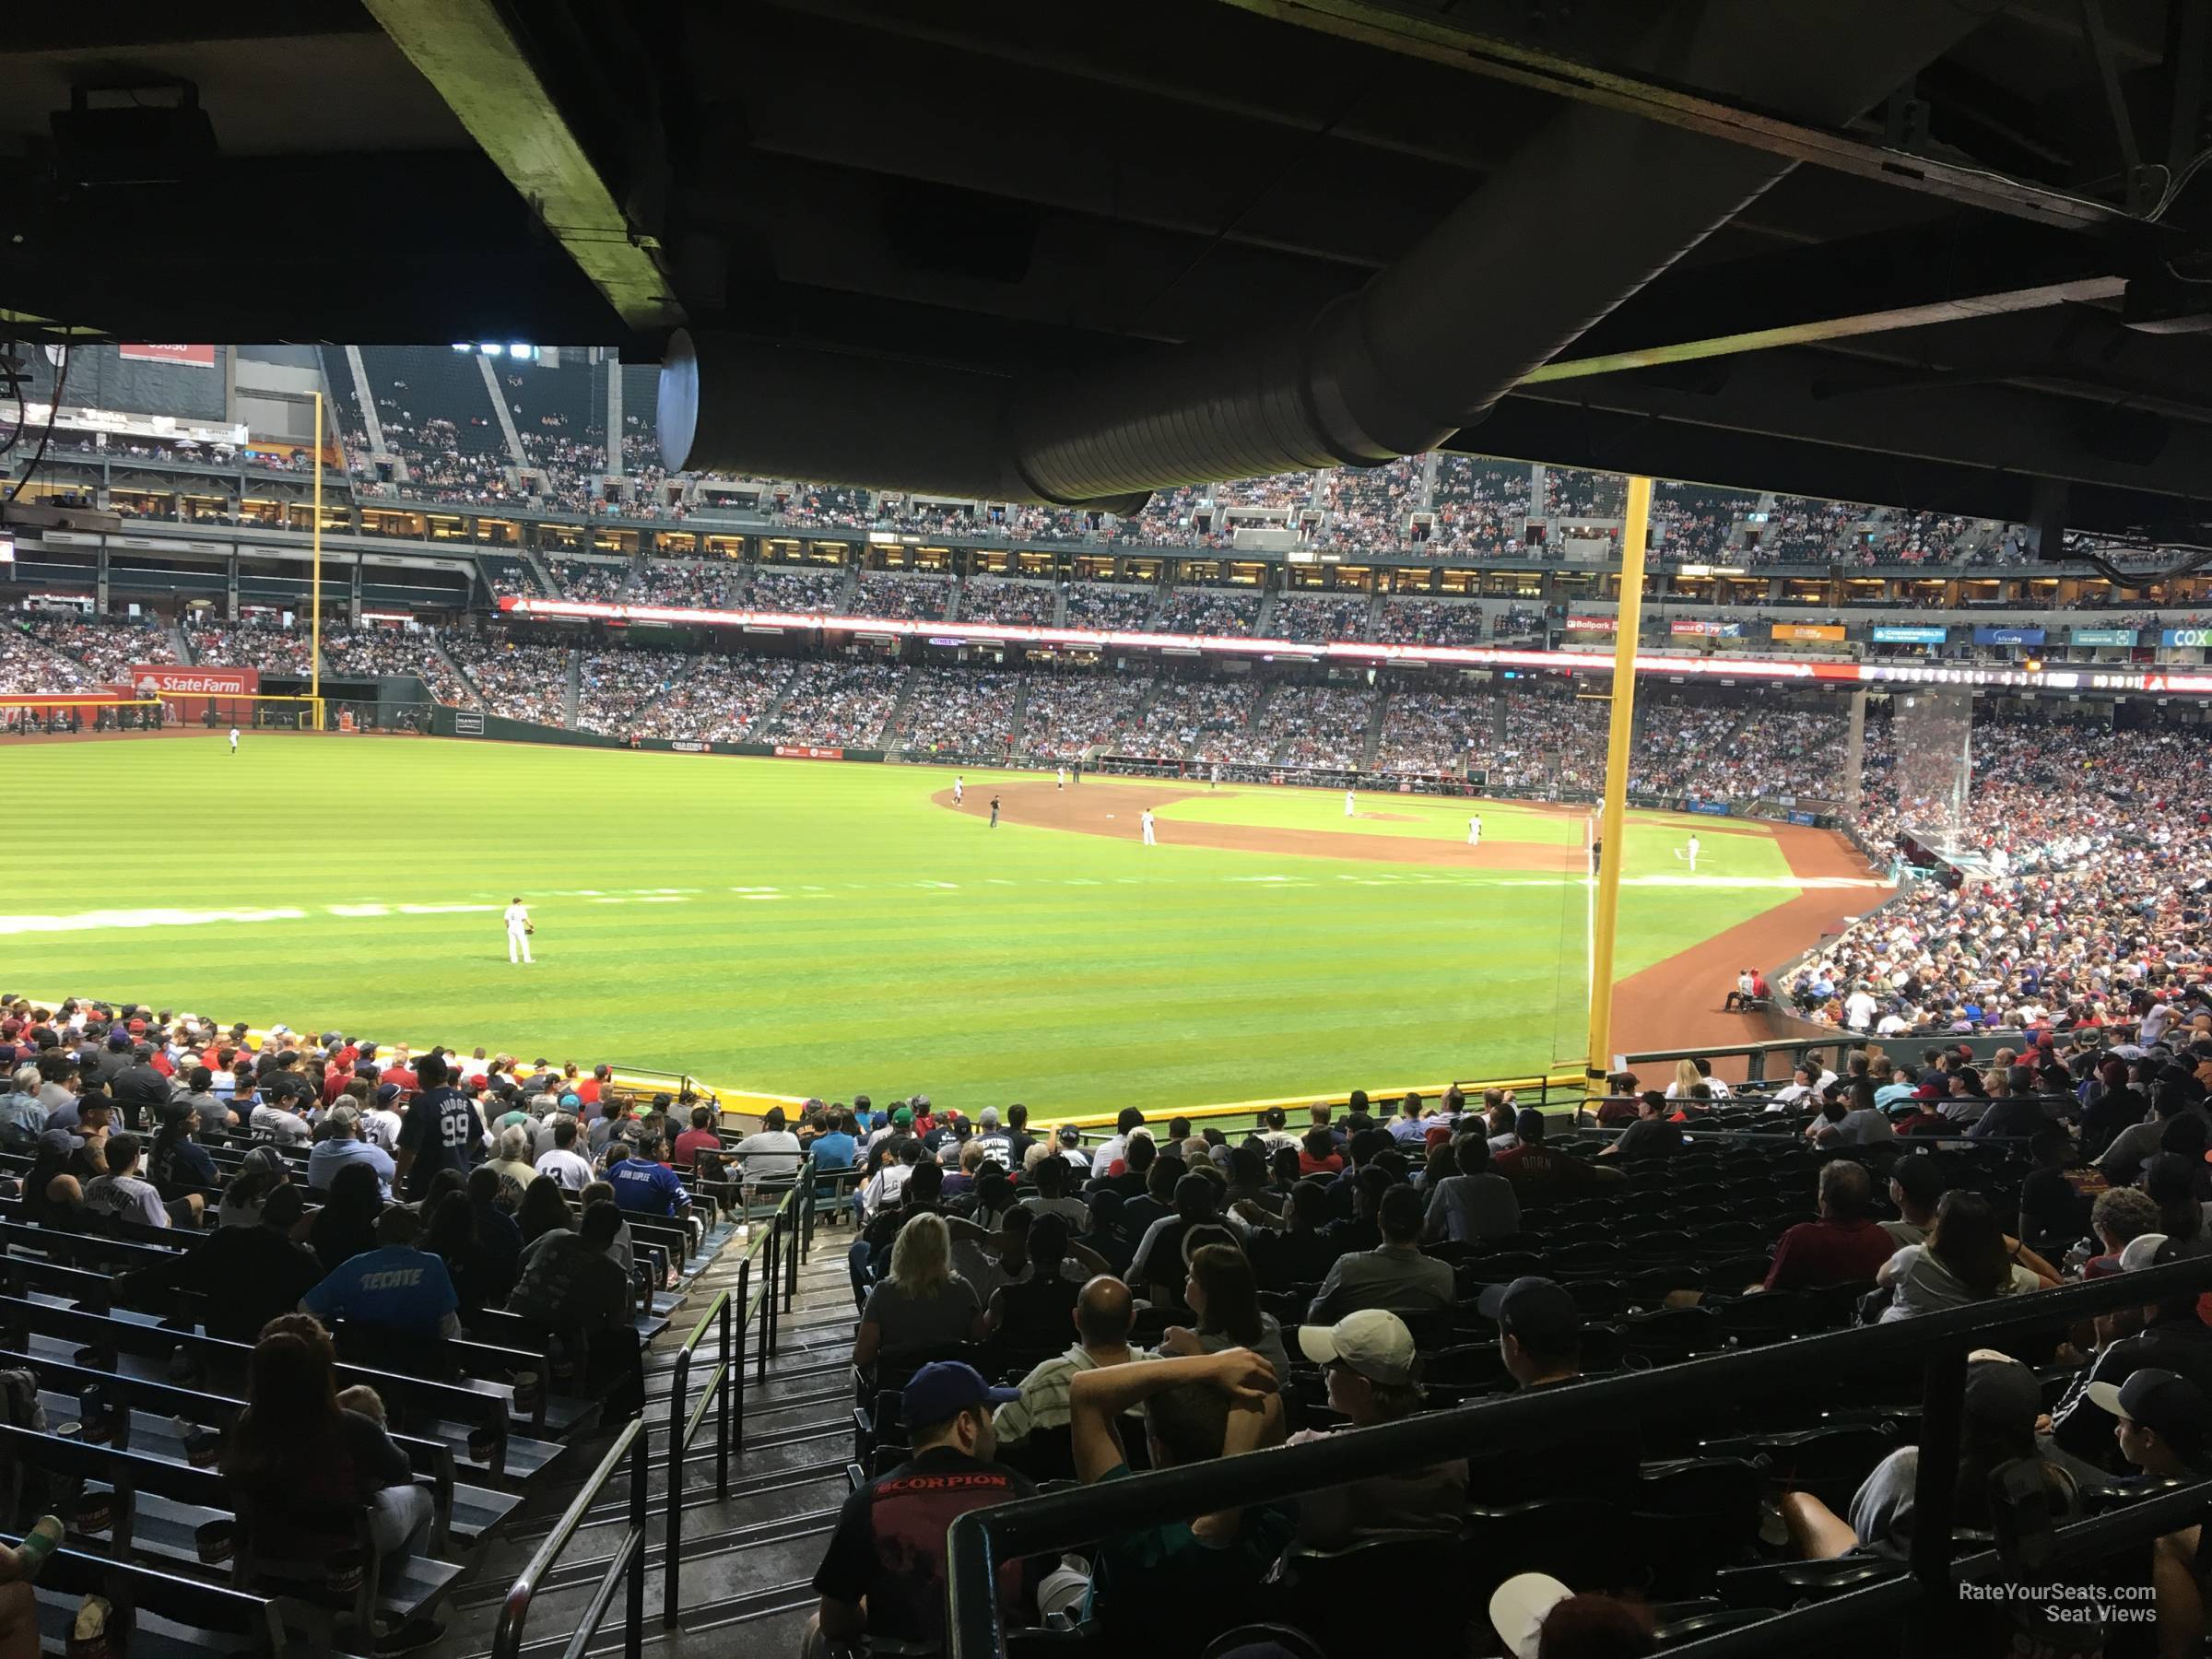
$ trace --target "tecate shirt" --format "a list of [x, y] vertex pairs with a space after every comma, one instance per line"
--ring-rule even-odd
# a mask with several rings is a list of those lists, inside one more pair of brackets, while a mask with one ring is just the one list
[[344, 1318], [409, 1333], [433, 1335], [440, 1333], [446, 1315], [457, 1308], [457, 1299], [443, 1260], [434, 1255], [405, 1245], [372, 1250], [347, 1259], [302, 1298], [302, 1305], [324, 1321]]

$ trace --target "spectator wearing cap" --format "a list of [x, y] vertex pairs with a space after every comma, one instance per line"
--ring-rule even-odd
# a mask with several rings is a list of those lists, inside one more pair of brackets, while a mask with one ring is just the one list
[[1093, 1168], [1091, 1156], [1082, 1147], [1080, 1129], [1073, 1124], [1063, 1124], [1058, 1129], [1056, 1138], [1059, 1158], [1082, 1176], [1088, 1176]]
[[264, 1205], [274, 1191], [290, 1182], [290, 1174], [276, 1149], [264, 1145], [247, 1150], [238, 1170], [225, 1185], [218, 1210], [218, 1224], [222, 1227], [249, 1226], [260, 1223]]
[[2088, 1222], [2091, 1204], [2068, 1173], [2074, 1152], [2073, 1140], [2062, 1124], [2047, 1121], [2030, 1138], [2029, 1149], [2036, 1168], [2021, 1183], [2018, 1231], [2022, 1240], [2059, 1241], [2062, 1247], [2081, 1237]]
[[[1405, 1321], [1387, 1310], [1367, 1309], [1349, 1313], [1332, 1325], [1304, 1324], [1298, 1333], [1303, 1357], [1323, 1367], [1329, 1407], [1345, 1418], [1353, 1430], [1399, 1419], [1418, 1412], [1423, 1405], [1415, 1340]], [[1457, 1532], [1467, 1503], [1468, 1468], [1465, 1460], [1455, 1459], [1420, 1468], [1367, 1477], [1300, 1497], [1297, 1508], [1296, 1542], [1311, 1548], [1336, 1548], [1376, 1532]], [[1293, 1446], [1324, 1438], [1322, 1432], [1307, 1430], [1290, 1437]]]
[[361, 1113], [361, 1138], [389, 1154], [395, 1152], [404, 1120], [398, 1109], [404, 1091], [397, 1083], [380, 1083], [375, 1088], [372, 1107]]
[[1923, 1243], [1934, 1224], [1940, 1202], [1948, 1183], [1940, 1160], [1934, 1156], [1910, 1154], [1897, 1158], [1889, 1170], [1888, 1196], [1900, 1214], [1899, 1218], [1878, 1223], [1895, 1247]]
[[1957, 1126], [1944, 1116], [1940, 1108], [1947, 1098], [1947, 1087], [1938, 1074], [1915, 1086], [1892, 1114], [1892, 1130], [1898, 1135], [1909, 1135], [1957, 1133]]
[[1644, 1090], [1637, 1097], [1635, 1120], [1623, 1129], [1619, 1136], [1600, 1152], [1599, 1156], [1615, 1156], [1625, 1161], [1654, 1158], [1666, 1159], [1680, 1151], [1684, 1143], [1682, 1126], [1671, 1120], [1669, 1104], [1665, 1096], [1658, 1090]]
[[[947, 1361], [924, 1365], [907, 1381], [901, 1394], [901, 1416], [912, 1436], [912, 1457], [853, 1491], [846, 1500], [814, 1581], [819, 1603], [802, 1641], [805, 1659], [823, 1659], [832, 1644], [853, 1645], [864, 1638], [937, 1651], [945, 1643], [946, 1541], [950, 1524], [971, 1510], [1004, 1503], [1034, 1493], [1029, 1478], [994, 1462], [997, 1444], [992, 1412], [1019, 1397], [1018, 1389], [991, 1386], [971, 1365]], [[1028, 1622], [1033, 1603], [1033, 1573], [1018, 1560], [1000, 1570], [1001, 1612], [1012, 1622]]]
[[[1583, 1413], [1553, 1430], [1523, 1432], [1512, 1443], [1470, 1463], [1469, 1486], [1486, 1503], [1507, 1504], [1554, 1495], [1620, 1500], [1632, 1491], [1642, 1450], [1633, 1423]], [[1487, 1286], [1476, 1302], [1481, 1316], [1496, 1322], [1501, 1362], [1519, 1390], [1525, 1392], [1566, 1386], [1581, 1379], [1583, 1319], [1572, 1295], [1555, 1281], [1529, 1275], [1506, 1284]]]
[[[2212, 1398], [2212, 1331], [2197, 1315], [2197, 1291], [2185, 1290], [2141, 1307], [2141, 1329], [2124, 1335], [2124, 1322], [2100, 1320], [2099, 1333], [2104, 1344], [2051, 1411], [2051, 1437], [2067, 1453], [2107, 1470], [2116, 1469], [2117, 1450], [2112, 1439], [2112, 1419], [2090, 1391], [2096, 1383], [2117, 1387], [2140, 1370], [2157, 1370], [2179, 1373]], [[2123, 1275], [2190, 1258], [2183, 1248], [2162, 1233], [2139, 1234], [2120, 1253], [2119, 1265]]]
[[1373, 1250], [1341, 1256], [1331, 1267], [1306, 1313], [1307, 1324], [1329, 1324], [1362, 1308], [1386, 1309], [1403, 1317], [1429, 1323], [1449, 1312], [1455, 1301], [1452, 1265], [1422, 1253], [1419, 1244], [1425, 1214], [1421, 1194], [1407, 1185], [1394, 1183], [1383, 1193], [1376, 1214], [1382, 1241]]
[[155, 1115], [171, 1096], [171, 1079], [153, 1065], [155, 1051], [149, 1042], [139, 1041], [130, 1043], [127, 1062], [108, 1083], [127, 1126], [135, 1129], [151, 1125]]
[[381, 1197], [389, 1200], [394, 1173], [394, 1160], [383, 1149], [361, 1138], [361, 1115], [348, 1103], [333, 1107], [326, 1116], [327, 1136], [314, 1143], [308, 1159], [307, 1184], [319, 1192], [328, 1192], [338, 1171], [349, 1163], [361, 1162], [376, 1171]]
[[2159, 1151], [2169, 1125], [2194, 1110], [2188, 1094], [2176, 1086], [2163, 1081], [2156, 1087], [2153, 1096], [2154, 1118], [2127, 1126], [2117, 1133], [2095, 1164], [2112, 1186], [2135, 1183], [2142, 1172], [2144, 1164]]
[[313, 1252], [289, 1237], [304, 1215], [299, 1188], [288, 1185], [271, 1194], [255, 1226], [219, 1228], [188, 1253], [120, 1276], [114, 1284], [118, 1298], [133, 1305], [171, 1311], [163, 1297], [181, 1291], [204, 1299], [199, 1314], [208, 1335], [231, 1341], [251, 1342], [269, 1321], [294, 1309], [325, 1275]]
[[1818, 1218], [1786, 1229], [1780, 1239], [1762, 1288], [1767, 1290], [1809, 1288], [1871, 1281], [1898, 1250], [1888, 1234], [1869, 1215], [1872, 1182], [1865, 1167], [1847, 1159], [1835, 1159], [1821, 1167], [1818, 1181]]
[[[2065, 1518], [2074, 1509], [2075, 1483], [2059, 1465], [2038, 1458], [2036, 1427], [2041, 1394], [2035, 1375], [2029, 1368], [1994, 1350], [1978, 1350], [1969, 1357], [1961, 1411], [1958, 1477], [1952, 1487], [1952, 1526], [1970, 1529], [1990, 1528], [1993, 1477], [2003, 1466], [2025, 1461], [2036, 1466], [2055, 1518]], [[1782, 1498], [1782, 1518], [1798, 1552], [1810, 1559], [1831, 1559], [1856, 1552], [1900, 1560], [1910, 1556], [1919, 1451], [1909, 1445], [1888, 1454], [1876, 1466], [1851, 1500], [1847, 1518], [1838, 1516], [1810, 1492], [1790, 1492]]]
[[234, 1122], [229, 1105], [213, 1092], [214, 1072], [205, 1065], [194, 1065], [183, 1073], [183, 1088], [172, 1097], [171, 1105], [188, 1110], [193, 1116], [193, 1133], [196, 1138], [205, 1141], [227, 1135]]
[[1514, 1119], [1515, 1147], [1492, 1157], [1493, 1169], [1513, 1184], [1518, 1194], [1533, 1190], [1551, 1191], [1589, 1185], [1601, 1179], [1618, 1179], [1618, 1171], [1599, 1171], [1581, 1159], [1545, 1147], [1546, 1122], [1540, 1111], [1532, 1108], [1520, 1111]]
[[265, 1096], [260, 1104], [253, 1106], [247, 1119], [247, 1126], [253, 1138], [285, 1147], [308, 1146], [313, 1139], [313, 1128], [305, 1119], [290, 1109], [294, 1097]]

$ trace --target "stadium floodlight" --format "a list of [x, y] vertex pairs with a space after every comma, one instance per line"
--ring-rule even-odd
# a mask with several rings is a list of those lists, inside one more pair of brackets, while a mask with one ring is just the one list
[[502, 355], [503, 348], [499, 343], [479, 343], [477, 349], [481, 355], [488, 357], [498, 357]]
[[535, 348], [528, 344], [521, 343], [511, 343], [505, 347], [509, 357], [527, 359], [535, 356]]
[[451, 349], [456, 352], [465, 353], [472, 352], [475, 348], [472, 344], [465, 342], [458, 342], [451, 344]]

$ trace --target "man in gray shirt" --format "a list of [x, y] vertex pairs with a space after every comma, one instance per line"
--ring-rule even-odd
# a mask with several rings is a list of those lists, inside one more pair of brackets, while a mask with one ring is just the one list
[[1454, 1304], [1454, 1277], [1451, 1265], [1424, 1255], [1418, 1247], [1424, 1215], [1421, 1195], [1408, 1185], [1392, 1185], [1382, 1195], [1377, 1217], [1383, 1241], [1379, 1248], [1341, 1256], [1332, 1266], [1306, 1314], [1306, 1324], [1327, 1325], [1359, 1309], [1382, 1308], [1411, 1320], [1449, 1312]]
[[1467, 1242], [1500, 1237], [1519, 1229], [1520, 1206], [1511, 1182], [1490, 1169], [1490, 1147], [1480, 1130], [1457, 1136], [1453, 1143], [1458, 1173], [1440, 1180], [1429, 1194], [1423, 1231], [1427, 1239]]

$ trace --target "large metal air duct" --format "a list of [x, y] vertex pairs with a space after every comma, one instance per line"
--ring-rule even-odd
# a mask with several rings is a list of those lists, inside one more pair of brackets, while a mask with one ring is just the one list
[[[1470, 421], [1783, 176], [1794, 164], [1768, 153], [1592, 106], [1575, 105], [1542, 125], [1522, 150], [1399, 262], [1312, 317], [1229, 340], [1157, 350], [1105, 373], [1027, 382], [721, 335], [677, 335], [662, 374], [659, 416], [666, 465], [1132, 512], [1153, 488], [1340, 464], [1371, 465], [1430, 448]], [[1632, 53], [1631, 67], [1652, 76], [1818, 124], [1839, 124], [1872, 106], [1979, 24], [1972, 8], [1922, 0], [1712, 0], [1676, 6]]]

